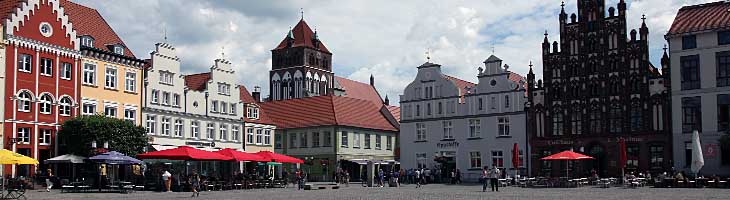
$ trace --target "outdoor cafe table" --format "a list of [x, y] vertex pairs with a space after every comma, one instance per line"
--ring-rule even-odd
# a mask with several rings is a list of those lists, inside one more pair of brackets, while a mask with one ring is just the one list
[[673, 178], [664, 178], [664, 187], [676, 187], [675, 183], [675, 179]]
[[703, 177], [700, 178], [697, 178], [695, 179], [696, 183], [695, 182], [696, 186], [697, 187], [703, 187], [707, 185], [707, 183], [708, 179]]

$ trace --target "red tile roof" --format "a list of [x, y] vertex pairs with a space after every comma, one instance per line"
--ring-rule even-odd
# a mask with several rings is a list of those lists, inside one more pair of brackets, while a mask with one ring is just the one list
[[73, 23], [73, 27], [77, 32], [78, 36], [88, 35], [94, 38], [94, 47], [100, 49], [112, 52], [106, 45], [110, 45], [121, 44], [125, 49], [124, 56], [135, 57], [131, 51], [97, 10], [66, 0], [60, 0], [61, 4], [64, 8], [65, 14], [69, 16], [69, 20]]
[[347, 97], [365, 100], [370, 101], [378, 105], [382, 105], [384, 103], [376, 89], [376, 88], [368, 84], [352, 80], [341, 77], [335, 76], [335, 79], [339, 84], [345, 91], [345, 96]]
[[[294, 37], [294, 41], [292, 47], [296, 47], [303, 46], [312, 48], [316, 49], [313, 42], [314, 33], [307, 23], [303, 19], [298, 22], [298, 24], [291, 30]], [[287, 47], [287, 42], [288, 38], [284, 38], [280, 43], [274, 50], [279, 49], [283, 49]], [[330, 53], [322, 41], [320, 39], [319, 45], [319, 49], [323, 52]]]
[[465, 88], [467, 87], [472, 88], [476, 86], [476, 84], [453, 77], [454, 76], [446, 75], [444, 73], [445, 78], [455, 83], [459, 90], [462, 97], [467, 93], [465, 92], [467, 92]]
[[[275, 122], [271, 119], [266, 111], [266, 109], [262, 108], [259, 105], [259, 119], [251, 119], [246, 116], [244, 116], [244, 120], [246, 123], [267, 124], [271, 125], [275, 125]], [[258, 103], [243, 85], [239, 85], [240, 99], [243, 103], [248, 104], [253, 104], [258, 105]], [[244, 110], [244, 115], [248, 113]]]
[[299, 99], [265, 102], [260, 104], [262, 108], [268, 112], [278, 128], [299, 128], [336, 125], [390, 131], [398, 131], [398, 129], [392, 125], [380, 111], [382, 105], [376, 105], [369, 101], [360, 99], [336, 96], [318, 96]]
[[201, 91], [206, 89], [207, 84], [206, 84], [210, 79], [210, 72], [206, 72], [208, 73], [203, 73], [190, 75], [186, 75], [184, 78], [185, 80], [185, 84], [190, 90]]
[[395, 119], [398, 121], [400, 121], [400, 115], [401, 111], [400, 107], [397, 106], [387, 105], [387, 108]]
[[[128, 49], [124, 43], [99, 13], [97, 10], [77, 4], [68, 0], [60, 0], [60, 6], [64, 8], [65, 14], [69, 17], [69, 21], [73, 24], [73, 28], [77, 31], [77, 36], [89, 35], [95, 39], [94, 46], [96, 48], [112, 52], [105, 45], [122, 44], [125, 48], [125, 55], [131, 57], [135, 57], [133, 53]], [[22, 2], [26, 2], [26, 0], [0, 0], [0, 18], [3, 22], [20, 6]]]
[[730, 12], [727, 11], [730, 9], [730, 4], [723, 1], [682, 7], [678, 12], [667, 35], [671, 35], [687, 33], [715, 29], [719, 29], [730, 28]]

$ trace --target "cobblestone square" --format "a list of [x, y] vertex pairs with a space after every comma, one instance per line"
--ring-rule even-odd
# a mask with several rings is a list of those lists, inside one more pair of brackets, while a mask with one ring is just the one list
[[570, 188], [528, 188], [508, 187], [500, 188], [500, 192], [481, 192], [481, 185], [450, 185], [432, 184], [417, 188], [413, 185], [405, 185], [399, 188], [366, 188], [359, 185], [352, 185], [335, 190], [331, 189], [324, 190], [300, 191], [293, 187], [272, 189], [238, 190], [201, 192], [200, 197], [191, 198], [189, 192], [176, 192], [166, 193], [145, 191], [127, 194], [109, 193], [62, 193], [58, 190], [47, 192], [38, 190], [28, 191], [26, 195], [28, 199], [39, 200], [46, 199], [50, 200], [69, 199], [238, 199], [307, 200], [367, 200], [386, 199], [409, 200], [431, 200], [462, 199], [466, 200], [511, 199], [589, 199], [593, 200], [604, 199], [618, 199], [622, 200], [631, 199], [655, 199], [659, 200], [668, 199], [730, 199], [730, 190], [726, 189], [696, 188], [656, 188], [646, 187], [634, 189], [615, 187], [605, 189], [592, 187]]

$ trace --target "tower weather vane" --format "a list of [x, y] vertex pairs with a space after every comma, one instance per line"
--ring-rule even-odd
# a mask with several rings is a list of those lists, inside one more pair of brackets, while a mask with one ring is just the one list
[[430, 62], [431, 57], [430, 54], [430, 48], [427, 48], [427, 51], [425, 53], [427, 60], [427, 62]]
[[301, 19], [303, 20], [304, 14], [303, 8], [300, 8]]

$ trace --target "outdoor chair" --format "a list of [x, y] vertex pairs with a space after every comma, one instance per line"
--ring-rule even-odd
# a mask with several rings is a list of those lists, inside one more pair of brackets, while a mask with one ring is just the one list
[[246, 183], [246, 189], [254, 189], [256, 186], [255, 182], [251, 180], [247, 180]]
[[233, 184], [233, 186], [236, 187], [234, 188], [238, 190], [242, 189], [243, 185], [244, 185], [242, 181], [235, 181]]
[[207, 182], [203, 185], [205, 186], [205, 190], [208, 191], [215, 190], [215, 183], [211, 182]]

